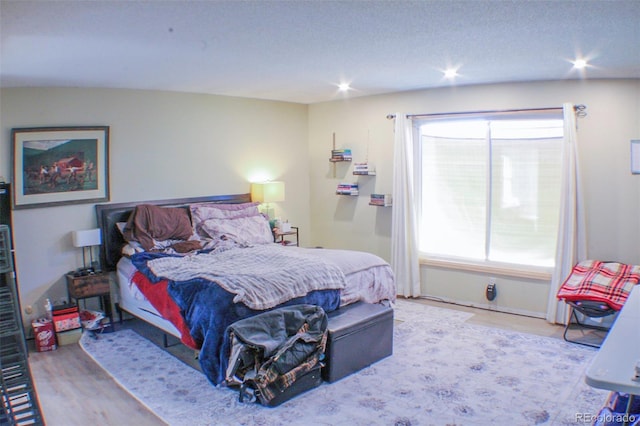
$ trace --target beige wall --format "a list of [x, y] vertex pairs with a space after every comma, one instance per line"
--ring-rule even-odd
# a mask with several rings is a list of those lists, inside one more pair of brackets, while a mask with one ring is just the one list
[[[390, 260], [391, 209], [368, 206], [368, 194], [392, 192], [393, 121], [385, 118], [388, 113], [427, 113], [547, 107], [559, 107], [565, 102], [587, 105], [588, 117], [579, 120], [579, 150], [586, 207], [588, 235], [588, 253], [590, 257], [640, 264], [640, 175], [630, 175], [630, 139], [640, 139], [640, 80], [619, 80], [615, 81], [582, 81], [550, 82], [457, 87], [401, 93], [315, 104], [309, 107], [309, 150], [311, 162], [311, 215], [314, 243], [327, 247], [339, 247], [370, 250]], [[422, 292], [427, 295], [472, 305], [539, 316], [546, 310], [548, 282], [489, 274], [462, 272], [422, 266]], [[376, 164], [378, 176], [374, 177], [351, 176], [351, 165], [338, 164], [335, 178], [328, 160], [335, 131], [337, 148], [352, 148], [355, 162], [367, 159]], [[340, 180], [360, 181], [360, 197], [335, 196], [335, 187]], [[489, 305], [484, 297], [484, 291], [490, 276], [496, 276], [499, 297]]]
[[[310, 241], [307, 129], [307, 109], [306, 105], [218, 96], [124, 90], [49, 89], [3, 89], [0, 93], [1, 128], [0, 153], [0, 176], [10, 179], [12, 173], [11, 158], [11, 128], [45, 126], [110, 125], [110, 168], [111, 202], [120, 202], [249, 192], [249, 179], [258, 177], [282, 180], [286, 185], [286, 201], [276, 206], [276, 213], [301, 227], [302, 243]], [[82, 253], [72, 246], [70, 235], [72, 230], [93, 228], [97, 225], [93, 203], [13, 211], [18, 277], [23, 308], [32, 305], [35, 313], [25, 316], [25, 321], [30, 325], [30, 318], [42, 314], [45, 296], [57, 300], [67, 296], [63, 274], [82, 265]]]
[[[640, 177], [629, 173], [629, 139], [640, 139], [640, 80], [529, 83], [460, 87], [400, 93], [315, 104], [311, 106], [218, 96], [123, 90], [57, 89], [4, 89], [0, 91], [0, 175], [11, 179], [11, 127], [83, 125], [109, 125], [111, 129], [111, 202], [248, 192], [253, 175], [286, 181], [286, 201], [277, 205], [276, 213], [301, 227], [301, 244], [370, 251], [390, 260], [391, 209], [368, 206], [369, 193], [390, 193], [392, 188], [393, 121], [386, 118], [389, 113], [425, 113], [558, 106], [565, 102], [587, 104], [588, 117], [579, 120], [580, 155], [585, 195], [590, 257], [640, 264]], [[96, 226], [93, 204], [65, 206], [14, 211], [15, 238], [22, 304], [36, 310], [24, 320], [42, 314], [42, 299], [67, 297], [63, 274], [81, 265], [81, 253], [72, 247], [69, 232]], [[489, 306], [483, 296], [489, 275], [422, 267], [422, 289], [426, 295], [489, 308], [540, 316], [545, 309], [549, 283], [497, 275], [498, 299]], [[334, 132], [337, 148], [351, 147], [356, 162], [368, 160], [377, 166], [377, 177], [352, 177], [352, 164], [336, 164], [335, 171], [329, 160]], [[335, 196], [335, 187], [341, 181], [360, 181], [360, 197]]]

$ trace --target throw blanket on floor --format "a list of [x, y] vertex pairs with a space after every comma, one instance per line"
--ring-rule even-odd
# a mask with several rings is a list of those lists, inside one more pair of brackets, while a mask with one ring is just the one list
[[214, 282], [229, 292], [235, 294], [234, 303], [243, 303], [250, 308], [256, 310], [270, 309], [291, 299], [303, 296], [314, 290], [336, 290], [343, 289], [345, 285], [345, 277], [341, 270], [333, 263], [312, 255], [290, 250], [282, 246], [269, 244], [242, 248], [233, 248], [219, 253], [215, 251], [205, 254], [181, 257], [163, 257], [146, 262], [150, 272], [157, 277], [177, 282], [191, 280], [196, 278]]
[[579, 263], [573, 268], [572, 272], [560, 288], [557, 295], [557, 299], [571, 301], [588, 300], [606, 303], [617, 311], [621, 309], [633, 287], [640, 282], [640, 266], [628, 265], [620, 263], [607, 263], [595, 260], [588, 260]]
[[[246, 304], [234, 302], [237, 295], [227, 290], [217, 283], [223, 280], [219, 277], [214, 281], [196, 277], [183, 281], [176, 281], [156, 276], [147, 265], [152, 261], [166, 258], [185, 259], [195, 256], [180, 256], [149, 252], [142, 252], [131, 256], [132, 262], [147, 282], [145, 286], [139, 287], [145, 295], [144, 287], [151, 288], [158, 285], [165, 286], [168, 295], [179, 309], [196, 348], [200, 348], [199, 363], [204, 373], [212, 384], [216, 385], [223, 382], [228, 361], [230, 342], [225, 333], [227, 327], [238, 320], [253, 316], [264, 311], [249, 308]], [[285, 301], [275, 307], [303, 304], [319, 305], [327, 312], [337, 309], [340, 304], [340, 290], [337, 288], [325, 290], [313, 290], [306, 294]], [[252, 265], [250, 269], [257, 269], [258, 265]], [[215, 259], [215, 255], [208, 258]]]

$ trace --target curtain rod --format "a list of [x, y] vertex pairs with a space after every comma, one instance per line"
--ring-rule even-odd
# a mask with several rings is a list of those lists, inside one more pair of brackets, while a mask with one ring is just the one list
[[[562, 110], [562, 107], [549, 107], [547, 108], [515, 109], [507, 110], [490, 110], [480, 111], [458, 112], [443, 113], [421, 114], [407, 114], [406, 118], [421, 118], [447, 116], [472, 115], [473, 114], [497, 114], [502, 113], [525, 112], [532, 112], [549, 111]], [[581, 104], [573, 106], [577, 116], [581, 118], [586, 116], [586, 105]], [[395, 119], [395, 114], [388, 114], [386, 119]]]

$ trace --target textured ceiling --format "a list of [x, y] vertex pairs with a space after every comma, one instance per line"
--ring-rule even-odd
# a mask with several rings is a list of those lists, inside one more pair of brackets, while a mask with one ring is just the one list
[[[123, 1], [0, 1], [0, 87], [37, 87], [41, 86], [129, 88], [194, 92], [287, 101], [308, 104], [340, 98], [444, 86], [507, 82], [572, 79], [640, 78], [640, 0], [594, 0], [510, 1], [506, 0], [342, 1]], [[572, 69], [571, 61], [579, 55], [589, 59], [590, 66], [581, 73]], [[450, 66], [459, 67], [459, 75], [453, 82], [443, 78], [442, 70]], [[353, 88], [345, 94], [336, 91], [338, 82], [350, 82]]]

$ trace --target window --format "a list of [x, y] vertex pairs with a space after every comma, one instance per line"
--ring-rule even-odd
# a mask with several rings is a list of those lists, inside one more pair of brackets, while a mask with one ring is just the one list
[[561, 114], [553, 118], [509, 116], [423, 120], [418, 123], [420, 160], [418, 185], [420, 194], [419, 250], [428, 257], [488, 264], [502, 263], [532, 267], [554, 267], [559, 216], [563, 134], [563, 122]]

